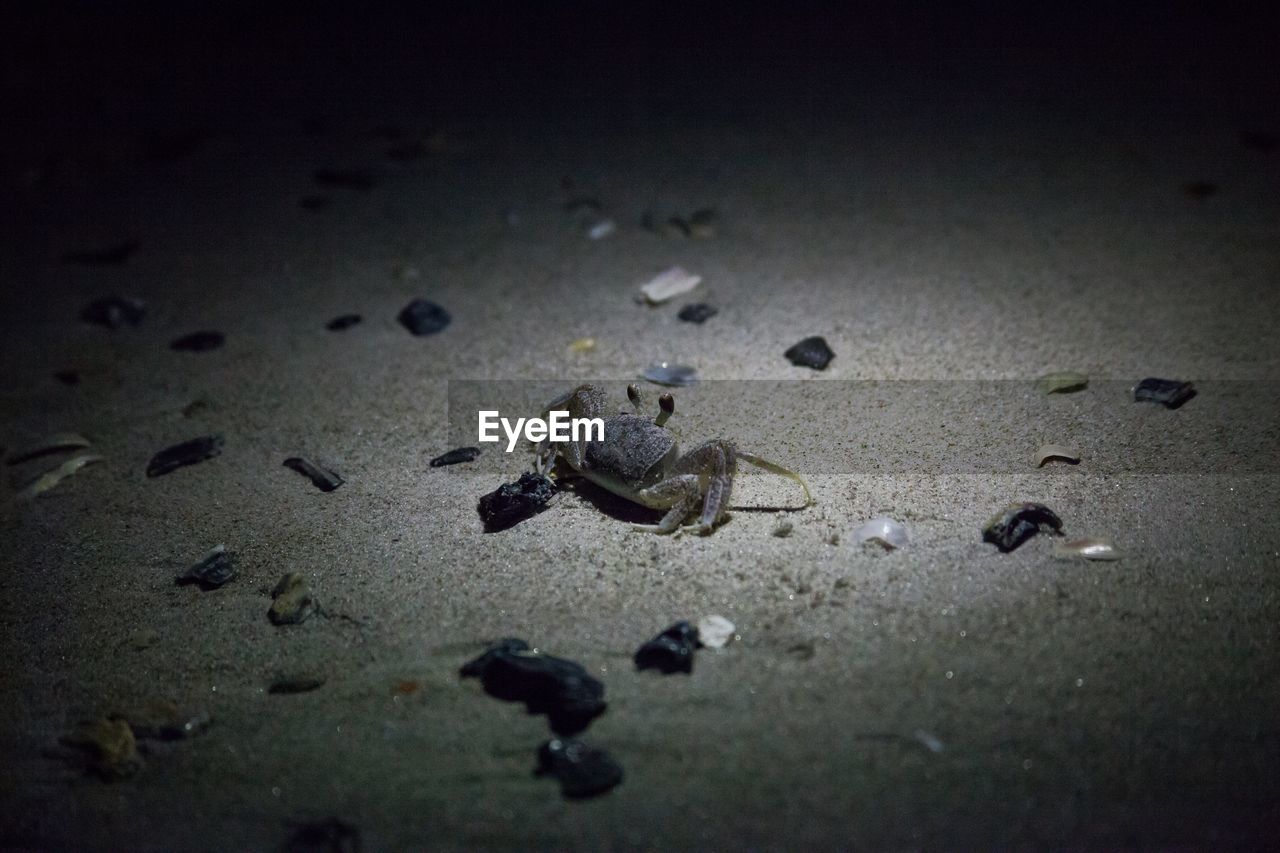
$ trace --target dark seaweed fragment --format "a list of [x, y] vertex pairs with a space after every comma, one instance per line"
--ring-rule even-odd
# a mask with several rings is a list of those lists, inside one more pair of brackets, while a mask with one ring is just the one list
[[634, 656], [634, 660], [637, 670], [657, 669], [666, 675], [675, 672], [692, 673], [694, 652], [699, 645], [697, 630], [687, 621], [682, 620], [673, 624], [661, 633], [641, 646]]
[[1044, 527], [1050, 528], [1053, 532], [1061, 534], [1063, 525], [1059, 517], [1051, 510], [1042, 504], [1028, 502], [1019, 504], [1012, 504], [988, 522], [983, 531], [983, 541], [993, 544], [1002, 552], [1011, 552]]
[[593, 719], [605, 711], [604, 685], [592, 676], [578, 663], [531, 650], [525, 640], [506, 638], [460, 669], [461, 677], [478, 677], [486, 693], [503, 700], [524, 702], [528, 713], [547, 715], [552, 730], [557, 734], [570, 735], [584, 730]]
[[677, 314], [679, 320], [700, 325], [718, 313], [717, 309], [710, 305], [705, 303], [691, 303], [683, 307]]
[[440, 467], [473, 461], [481, 455], [481, 449], [474, 447], [462, 447], [447, 452], [433, 459], [429, 463], [430, 467]]
[[543, 743], [538, 750], [538, 767], [534, 770], [537, 776], [552, 775], [560, 781], [562, 794], [568, 799], [581, 799], [603, 794], [619, 784], [623, 778], [623, 770], [620, 764], [602, 749], [589, 746], [578, 740], [570, 738], [553, 738]]
[[175, 351], [196, 353], [210, 351], [222, 347], [225, 342], [225, 335], [221, 332], [210, 330], [201, 330], [178, 338], [170, 343], [170, 349]]
[[345, 482], [337, 473], [317, 465], [302, 457], [291, 457], [284, 460], [283, 465], [309, 478], [317, 488], [324, 492], [332, 492]]
[[322, 186], [365, 191], [371, 190], [375, 185], [375, 180], [371, 174], [362, 170], [317, 169], [313, 173], [313, 178], [316, 184]]
[[555, 491], [555, 485], [547, 477], [527, 471], [517, 482], [504, 484], [494, 491], [483, 496], [479, 500], [477, 508], [487, 532], [498, 532], [509, 528], [543, 510]]
[[415, 336], [426, 336], [440, 332], [450, 324], [452, 318], [449, 312], [440, 305], [425, 299], [415, 299], [402, 309], [398, 317], [399, 322]]
[[138, 249], [140, 244], [135, 240], [128, 240], [116, 245], [90, 250], [66, 252], [62, 257], [64, 262], [90, 266], [122, 265]]
[[224, 443], [223, 436], [215, 434], [196, 438], [167, 448], [154, 455], [147, 466], [147, 477], [154, 477], [167, 474], [181, 467], [195, 464], [220, 454]]
[[113, 295], [98, 299], [88, 304], [80, 313], [80, 319], [85, 322], [114, 329], [124, 326], [137, 326], [146, 315], [146, 304], [140, 299]]
[[362, 316], [358, 314], [345, 314], [334, 318], [326, 324], [326, 329], [333, 331], [342, 331], [360, 323], [362, 320]]
[[362, 846], [360, 833], [357, 827], [336, 818], [328, 818], [323, 820], [294, 824], [296, 828], [284, 846], [285, 853], [360, 853]]
[[811, 336], [800, 341], [785, 351], [784, 355], [793, 365], [807, 367], [820, 371], [826, 368], [835, 355], [822, 336]]
[[1145, 378], [1133, 389], [1134, 402], [1152, 402], [1161, 404], [1170, 409], [1177, 409], [1195, 396], [1197, 392], [1191, 382], [1153, 378]]
[[203, 559], [175, 577], [175, 582], [179, 585], [196, 584], [206, 591], [220, 587], [236, 576], [236, 555], [220, 546], [213, 550]]

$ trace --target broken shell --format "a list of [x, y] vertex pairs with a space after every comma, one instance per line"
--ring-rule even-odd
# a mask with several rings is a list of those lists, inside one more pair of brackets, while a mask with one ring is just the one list
[[1057, 393], [1069, 393], [1082, 390], [1087, 387], [1088, 377], [1084, 374], [1073, 372], [1055, 372], [1039, 377], [1038, 384], [1041, 390], [1046, 394]]
[[1135, 402], [1153, 402], [1161, 404], [1170, 409], [1177, 409], [1197, 394], [1192, 382], [1154, 378], [1145, 378], [1133, 389], [1133, 397]]
[[657, 305], [667, 301], [676, 296], [689, 291], [696, 287], [702, 280], [701, 276], [690, 273], [677, 265], [660, 274], [644, 285], [640, 289], [643, 300], [652, 305]]
[[659, 385], [674, 387], [686, 387], [695, 384], [698, 380], [696, 367], [663, 361], [654, 363], [645, 368], [641, 375], [645, 379]]
[[83, 449], [89, 447], [91, 442], [79, 434], [68, 432], [61, 432], [52, 434], [36, 443], [14, 453], [6, 462], [11, 466], [40, 456], [68, 450]]
[[1071, 465], [1079, 464], [1081, 458], [1076, 450], [1067, 446], [1048, 444], [1041, 447], [1036, 453], [1035, 464], [1037, 468], [1041, 467], [1050, 459], [1062, 460]]
[[702, 646], [715, 649], [722, 648], [735, 638], [736, 626], [725, 617], [717, 615], [708, 615], [699, 620], [697, 627], [697, 637]]
[[296, 573], [287, 573], [280, 580], [272, 592], [273, 602], [268, 612], [269, 620], [276, 625], [300, 624], [313, 614], [319, 612], [319, 603], [312, 594], [303, 577]]
[[209, 551], [205, 557], [182, 573], [175, 577], [175, 582], [180, 585], [195, 583], [205, 590], [213, 589], [223, 585], [235, 577], [236, 573], [235, 565], [236, 559], [234, 552], [227, 551], [224, 544], [219, 544]]
[[1067, 560], [1080, 559], [1095, 561], [1113, 561], [1118, 560], [1122, 557], [1109, 539], [1101, 538], [1085, 538], [1060, 543], [1054, 546], [1053, 554], [1054, 558]]
[[146, 473], [148, 477], [162, 476], [182, 467], [195, 464], [220, 454], [224, 443], [223, 436], [215, 434], [196, 438], [167, 448], [154, 455], [148, 465]]
[[1011, 504], [1000, 513], [990, 519], [983, 530], [983, 541], [993, 544], [1002, 552], [1009, 552], [1015, 549], [1045, 526], [1060, 534], [1062, 530], [1062, 522], [1054, 512], [1042, 504], [1029, 502], [1018, 504]]
[[617, 226], [613, 220], [609, 219], [605, 219], [597, 222], [590, 226], [587, 232], [588, 237], [593, 240], [599, 240], [610, 236], [616, 232]]
[[877, 543], [887, 550], [893, 550], [905, 546], [909, 540], [908, 530], [904, 525], [889, 517], [878, 517], [865, 522], [854, 529], [850, 534], [854, 540], [860, 543], [872, 541]]
[[336, 472], [319, 466], [302, 457], [291, 457], [284, 460], [283, 465], [309, 478], [317, 488], [324, 492], [332, 492], [345, 482]]
[[594, 338], [586, 337], [575, 340], [569, 344], [569, 350], [573, 352], [586, 352], [596, 349], [597, 343]]
[[52, 488], [64, 479], [74, 474], [85, 466], [103, 461], [103, 457], [93, 454], [83, 453], [71, 457], [55, 468], [48, 471], [38, 477], [18, 493], [18, 498], [23, 499], [32, 498]]

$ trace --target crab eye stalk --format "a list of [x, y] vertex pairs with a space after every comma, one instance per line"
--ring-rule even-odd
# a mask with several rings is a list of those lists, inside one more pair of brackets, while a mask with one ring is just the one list
[[662, 427], [674, 412], [675, 405], [673, 395], [669, 393], [665, 393], [660, 396], [659, 401], [660, 412], [655, 420], [655, 424]]

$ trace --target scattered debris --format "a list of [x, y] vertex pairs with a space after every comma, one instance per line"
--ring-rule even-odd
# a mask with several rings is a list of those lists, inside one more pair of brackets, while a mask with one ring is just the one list
[[175, 351], [196, 353], [214, 350], [222, 347], [225, 342], [225, 335], [221, 332], [210, 330], [202, 330], [181, 337], [170, 342], [170, 349]]
[[1053, 551], [1053, 556], [1058, 559], [1070, 560], [1079, 559], [1094, 561], [1113, 561], [1121, 559], [1121, 554], [1107, 538], [1084, 538], [1064, 542], [1056, 544]]
[[462, 447], [447, 452], [433, 459], [429, 463], [430, 467], [440, 467], [469, 462], [473, 461], [481, 455], [481, 450], [476, 447]]
[[615, 221], [611, 219], [605, 219], [594, 223], [587, 230], [588, 237], [593, 240], [598, 240], [606, 238], [614, 234], [617, 229], [617, 225]]
[[1028, 502], [1019, 504], [1012, 504], [988, 521], [983, 530], [983, 541], [995, 544], [1001, 552], [1011, 552], [1046, 525], [1055, 533], [1062, 534], [1062, 522], [1054, 512], [1042, 504]]
[[546, 476], [526, 471], [517, 482], [504, 484], [494, 491], [484, 495], [479, 500], [477, 508], [486, 532], [498, 532], [509, 528], [543, 510], [555, 491], [555, 484]]
[[331, 205], [332, 201], [330, 197], [322, 195], [308, 195], [299, 199], [299, 205], [303, 208], [310, 211], [318, 211], [326, 208]]
[[592, 676], [578, 663], [544, 654], [530, 647], [525, 641], [514, 638], [505, 638], [460, 669], [461, 678], [478, 677], [486, 693], [503, 700], [524, 702], [529, 714], [547, 714], [552, 731], [562, 735], [571, 735], [585, 729], [593, 719], [605, 711], [604, 685]]
[[79, 434], [70, 432], [60, 432], [52, 434], [29, 446], [17, 451], [7, 460], [7, 464], [14, 465], [42, 456], [65, 451], [89, 448], [91, 444], [89, 440]]
[[623, 769], [607, 752], [570, 738], [553, 738], [542, 744], [538, 751], [538, 766], [534, 774], [538, 776], [551, 775], [559, 780], [563, 796], [572, 799], [586, 798], [605, 793], [620, 783], [623, 777]]
[[342, 331], [350, 328], [358, 324], [362, 321], [362, 316], [358, 314], [343, 314], [329, 321], [325, 326], [328, 331]]
[[944, 751], [945, 747], [941, 740], [932, 734], [922, 729], [916, 729], [913, 733], [914, 739], [931, 752], [936, 753], [940, 753]]
[[268, 612], [268, 618], [274, 625], [290, 625], [301, 624], [312, 615], [320, 612], [320, 604], [311, 592], [304, 578], [298, 573], [286, 573], [279, 581], [272, 591], [273, 602]]
[[1077, 451], [1070, 447], [1053, 444], [1048, 444], [1040, 447], [1035, 456], [1035, 468], [1043, 467], [1046, 462], [1052, 459], [1063, 461], [1071, 465], [1077, 465], [1082, 460]]
[[889, 551], [904, 547], [909, 542], [909, 532], [905, 525], [887, 516], [882, 516], [867, 521], [855, 528], [849, 535], [858, 543], [873, 542]]
[[641, 373], [642, 378], [659, 385], [671, 387], [686, 387], [695, 384], [698, 380], [696, 368], [688, 365], [662, 361], [648, 365]]
[[165, 475], [181, 467], [192, 465], [217, 456], [221, 453], [224, 442], [223, 436], [215, 434], [196, 438], [167, 448], [154, 455], [148, 465], [146, 473], [149, 478]]
[[651, 305], [661, 304], [676, 296], [689, 291], [696, 287], [702, 280], [701, 276], [695, 275], [688, 272], [681, 267], [675, 266], [663, 272], [644, 285], [640, 289], [642, 300]]
[[140, 324], [147, 312], [145, 301], [137, 298], [114, 295], [98, 299], [88, 304], [80, 313], [80, 319], [85, 322], [114, 329], [126, 326], [134, 327]]
[[794, 366], [807, 367], [820, 371], [825, 370], [835, 355], [822, 336], [812, 336], [804, 339], [789, 348], [784, 355]]
[[1145, 378], [1133, 389], [1133, 397], [1135, 402], [1152, 402], [1161, 404], [1170, 409], [1177, 409], [1195, 396], [1197, 392], [1191, 382], [1154, 378]]
[[128, 240], [112, 246], [92, 250], [67, 252], [63, 256], [63, 261], [69, 263], [92, 266], [121, 265], [138, 250], [140, 244], [135, 240]]
[[199, 734], [208, 728], [212, 721], [208, 712], [187, 710], [170, 701], [151, 701], [139, 707], [111, 714], [111, 719], [126, 719], [136, 739], [171, 741], [186, 739]]
[[572, 352], [579, 353], [593, 351], [597, 345], [595, 338], [585, 337], [577, 339], [570, 343], [568, 348]]
[[699, 643], [704, 647], [716, 649], [724, 647], [736, 637], [736, 626], [725, 617], [717, 615], [708, 615], [699, 620], [695, 634]]
[[322, 186], [363, 191], [370, 191], [375, 185], [375, 180], [369, 172], [362, 170], [350, 170], [318, 169], [313, 172], [313, 179], [317, 185]]
[[361, 837], [358, 828], [337, 818], [328, 818], [323, 820], [292, 824], [297, 827], [284, 846], [285, 853], [359, 853], [362, 849]]
[[311, 674], [286, 674], [275, 677], [268, 687], [267, 693], [274, 695], [291, 695], [314, 691], [324, 685], [327, 680], [324, 676]]
[[699, 642], [698, 631], [686, 621], [679, 621], [670, 626], [660, 634], [642, 645], [634, 656], [635, 667], [641, 671], [652, 668], [657, 669], [666, 674], [678, 672], [692, 673], [693, 656]]
[[22, 489], [16, 496], [20, 499], [31, 499], [54, 487], [64, 479], [73, 475], [86, 466], [104, 461], [102, 456], [88, 453], [82, 453], [71, 457], [56, 467], [42, 474]]
[[327, 468], [321, 467], [302, 457], [289, 457], [283, 461], [283, 466], [295, 471], [309, 478], [317, 488], [324, 492], [332, 492], [345, 482], [337, 473]]
[[718, 313], [717, 309], [710, 305], [705, 303], [690, 303], [681, 308], [677, 315], [678, 319], [682, 321], [700, 325]]
[[86, 769], [109, 781], [126, 778], [137, 772], [142, 767], [142, 758], [137, 754], [135, 735], [126, 720], [100, 718], [82, 723], [71, 733], [60, 738], [61, 744], [81, 751], [87, 761]]
[[779, 538], [786, 538], [793, 532], [794, 526], [790, 520], [782, 519], [776, 525], [772, 531], [772, 535]]
[[1067, 371], [1050, 373], [1042, 376], [1037, 380], [1041, 391], [1047, 394], [1076, 392], [1085, 389], [1089, 381], [1087, 375], [1080, 373]]
[[452, 318], [449, 312], [441, 306], [433, 302], [423, 299], [415, 299], [404, 308], [398, 316], [399, 322], [415, 336], [426, 336], [438, 333], [446, 328], [451, 322]]
[[1183, 184], [1183, 193], [1188, 197], [1197, 200], [1204, 200], [1217, 193], [1219, 188], [1216, 184], [1206, 181], [1193, 181]]
[[175, 581], [178, 585], [197, 584], [206, 591], [218, 588], [230, 581], [236, 576], [236, 565], [237, 560], [235, 552], [227, 551], [224, 544], [219, 544], [212, 549], [198, 562], [176, 576]]

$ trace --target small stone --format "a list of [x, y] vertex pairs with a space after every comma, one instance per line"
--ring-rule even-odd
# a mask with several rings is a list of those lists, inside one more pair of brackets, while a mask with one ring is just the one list
[[1052, 510], [1041, 504], [1029, 502], [1011, 505], [988, 521], [983, 530], [983, 541], [995, 544], [1001, 552], [1011, 552], [1046, 526], [1060, 535], [1063, 526], [1059, 517]]
[[679, 621], [640, 647], [633, 657], [637, 670], [641, 671], [652, 668], [667, 674], [675, 672], [692, 673], [694, 651], [698, 644], [698, 631], [686, 621]]
[[358, 324], [363, 320], [360, 314], [345, 314], [334, 318], [326, 324], [326, 329], [330, 331], [342, 331], [350, 328]]
[[552, 775], [560, 781], [562, 794], [568, 799], [581, 799], [603, 794], [619, 784], [623, 778], [623, 768], [603, 749], [591, 747], [575, 739], [567, 738], [553, 738], [542, 744], [538, 751], [538, 766], [534, 773], [539, 776]]
[[81, 311], [80, 316], [82, 321], [112, 329], [116, 329], [126, 326], [134, 327], [140, 324], [146, 314], [146, 304], [140, 299], [113, 295], [93, 301]]
[[446, 328], [450, 323], [452, 318], [448, 311], [436, 303], [423, 299], [416, 299], [403, 308], [398, 317], [399, 322], [415, 336], [426, 336], [438, 333]]
[[332, 492], [345, 482], [337, 473], [331, 470], [317, 465], [302, 457], [290, 457], [283, 461], [283, 466], [295, 471], [309, 478], [317, 488], [324, 492]]
[[784, 355], [793, 365], [812, 368], [820, 371], [826, 368], [835, 355], [823, 337], [813, 336], [802, 340], [788, 349]]
[[360, 853], [362, 846], [360, 833], [357, 827], [336, 818], [329, 818], [322, 820], [295, 824], [295, 830], [283, 847], [286, 853]]
[[322, 676], [309, 674], [284, 674], [276, 677], [270, 684], [268, 688], [268, 693], [274, 695], [290, 695], [314, 691], [326, 683], [326, 678]]
[[80, 750], [87, 760], [87, 769], [109, 782], [131, 776], [142, 767], [142, 759], [137, 753], [135, 736], [127, 720], [101, 718], [80, 724], [77, 729], [59, 740], [63, 745]]
[[175, 582], [180, 585], [197, 584], [205, 591], [217, 588], [232, 580], [236, 575], [236, 556], [234, 552], [227, 551], [224, 544], [219, 544], [197, 563], [175, 577]]
[[1145, 378], [1134, 388], [1133, 395], [1135, 402], [1152, 402], [1161, 404], [1170, 409], [1177, 409], [1195, 396], [1197, 392], [1191, 382], [1153, 378]]
[[149, 478], [165, 475], [181, 467], [192, 465], [217, 456], [221, 453], [224, 442], [223, 436], [215, 434], [196, 438], [167, 448], [154, 455], [148, 465], [146, 473]]
[[496, 490], [481, 497], [477, 507], [486, 532], [496, 532], [510, 528], [521, 521], [542, 511], [555, 492], [555, 485], [548, 477], [527, 471], [517, 482], [504, 484]]
[[678, 313], [677, 317], [682, 321], [700, 325], [718, 313], [717, 309], [706, 303], [692, 303], [684, 306]]
[[170, 344], [170, 349], [175, 351], [196, 353], [214, 350], [222, 347], [225, 342], [225, 335], [221, 332], [210, 330], [203, 330], [186, 335], [174, 340]]
[[707, 648], [719, 649], [725, 646], [735, 638], [736, 632], [736, 626], [725, 617], [717, 615], [708, 615], [699, 620], [696, 631], [696, 635], [701, 645]]
[[479, 677], [484, 691], [504, 701], [523, 701], [529, 714], [547, 714], [551, 729], [558, 734], [571, 735], [583, 730], [606, 709], [603, 684], [588, 673], [580, 664], [532, 650], [524, 640], [507, 637], [460, 669], [460, 677]]
[[447, 452], [431, 460], [429, 464], [432, 468], [470, 462], [481, 456], [481, 449], [474, 447], [462, 447]]
[[273, 602], [268, 612], [269, 621], [276, 625], [289, 625], [300, 624], [312, 615], [320, 611], [319, 603], [310, 590], [303, 577], [296, 573], [287, 573], [280, 580], [272, 591]]

